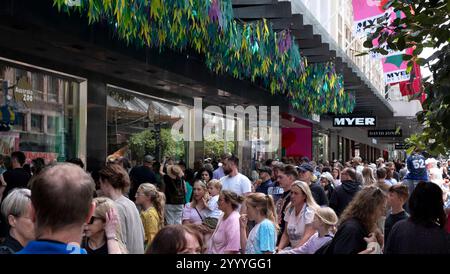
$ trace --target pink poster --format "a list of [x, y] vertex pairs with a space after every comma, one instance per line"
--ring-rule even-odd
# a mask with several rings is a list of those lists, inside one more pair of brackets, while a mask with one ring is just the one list
[[365, 29], [365, 27], [376, 23], [378, 18], [385, 16], [388, 17], [390, 13], [390, 10], [384, 10], [383, 7], [386, 1], [382, 0], [352, 0], [353, 8], [353, 16], [355, 28], [355, 33], [358, 35], [364, 35], [372, 31], [369, 29]]
[[[404, 61], [402, 53], [397, 55], [390, 56], [382, 59], [383, 70], [384, 74], [385, 84], [391, 84], [409, 80], [411, 75], [407, 71], [407, 65], [408, 61]], [[406, 50], [406, 54], [412, 54], [412, 48]]]

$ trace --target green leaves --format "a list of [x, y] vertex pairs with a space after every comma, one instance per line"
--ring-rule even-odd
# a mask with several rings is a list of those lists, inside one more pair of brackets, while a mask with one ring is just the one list
[[[86, 14], [90, 23], [107, 21], [119, 38], [130, 44], [159, 48], [161, 50], [168, 48], [177, 51], [183, 51], [188, 48], [204, 56], [206, 66], [216, 74], [227, 73], [238, 79], [248, 79], [275, 94], [280, 94], [296, 100], [294, 106], [306, 112], [319, 114], [330, 112], [350, 112], [354, 106], [354, 98], [343, 91], [341, 77], [330, 64], [315, 65], [307, 72], [307, 60], [302, 56], [289, 31], [275, 32], [269, 22], [265, 19], [249, 23], [241, 23], [233, 19], [232, 0], [182, 0], [86, 0], [81, 2], [80, 11]], [[66, 6], [66, 0], [54, 0], [54, 4], [60, 9]]]

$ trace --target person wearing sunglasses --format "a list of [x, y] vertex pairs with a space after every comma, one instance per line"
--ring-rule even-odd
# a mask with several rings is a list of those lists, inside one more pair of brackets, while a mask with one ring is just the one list
[[128, 253], [121, 239], [119, 220], [113, 200], [105, 197], [99, 197], [94, 199], [94, 201], [96, 208], [93, 215], [90, 220], [86, 225], [84, 231], [86, 237], [83, 246], [86, 250], [88, 254], [121, 254]]

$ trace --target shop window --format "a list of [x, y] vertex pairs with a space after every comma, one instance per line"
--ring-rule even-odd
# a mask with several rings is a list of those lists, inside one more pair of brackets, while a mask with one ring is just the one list
[[31, 114], [31, 130], [35, 132], [43, 132], [43, 115], [33, 114]]
[[32, 79], [33, 99], [38, 99], [43, 100], [44, 98], [44, 75], [41, 73], [32, 73]]
[[[9, 137], [1, 136], [0, 153], [5, 154], [18, 148], [25, 153], [28, 160], [40, 157], [45, 159], [47, 163], [55, 161], [64, 161], [69, 158], [79, 157], [80, 113], [80, 107], [77, 98], [79, 98], [79, 85], [77, 81], [67, 81], [67, 89], [60, 90], [58, 82], [63, 80], [56, 73], [50, 77], [45, 81], [44, 73], [35, 69], [32, 73], [26, 69], [22, 69], [16, 68], [10, 64], [5, 64], [0, 61], [0, 65], [6, 65], [13, 68], [14, 72], [15, 84], [20, 79], [25, 77], [31, 87], [24, 87], [24, 89], [33, 91], [33, 101], [25, 103], [21, 102], [16, 102], [16, 116], [15, 123], [9, 132], [7, 133]], [[66, 104], [69, 94], [69, 84], [73, 86], [72, 93], [73, 100], [71, 105]], [[45, 114], [43, 114], [43, 104], [36, 101], [39, 100], [44, 100], [54, 103], [45, 105]], [[49, 134], [42, 134], [45, 132]]]
[[56, 134], [57, 124], [57, 117], [51, 116], [47, 116], [47, 133], [50, 134]]
[[15, 74], [16, 78], [15, 80], [17, 81], [23, 77], [26, 77], [28, 81], [29, 79], [28, 80], [28, 75], [27, 71], [20, 69], [15, 69]]
[[143, 158], [146, 154], [151, 154], [161, 162], [166, 156], [176, 161], [182, 160], [187, 162], [187, 146], [183, 139], [183, 128], [181, 127], [178, 134], [173, 135], [171, 130], [175, 123], [186, 117], [184, 112], [174, 104], [155, 100], [144, 95], [133, 93], [119, 88], [108, 86], [107, 109], [107, 134], [108, 156], [128, 145], [129, 150], [126, 156], [133, 164], [138, 164], [142, 162]]
[[27, 114], [18, 112], [14, 114], [16, 115], [16, 120], [14, 126], [14, 130], [21, 131], [25, 131], [27, 130], [26, 125], [26, 115]]
[[56, 77], [50, 76], [48, 76], [47, 89], [47, 101], [50, 102], [58, 102], [59, 86], [59, 81]]

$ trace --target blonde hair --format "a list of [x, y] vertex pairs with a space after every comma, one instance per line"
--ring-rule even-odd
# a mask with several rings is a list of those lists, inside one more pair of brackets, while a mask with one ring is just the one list
[[141, 190], [144, 195], [149, 198], [152, 204], [156, 210], [159, 218], [160, 219], [159, 224], [159, 228], [163, 228], [164, 219], [165, 197], [164, 193], [158, 191], [155, 185], [154, 185], [150, 183], [143, 183], [138, 187], [138, 191]]
[[335, 232], [338, 221], [339, 220], [335, 212], [332, 208], [328, 207], [320, 207], [315, 210], [315, 214], [320, 220], [328, 229], [329, 230], [331, 229], [333, 233]]
[[[102, 219], [103, 222], [106, 222], [106, 215], [109, 210], [113, 208], [117, 211], [117, 209], [115, 205], [115, 203], [112, 199], [105, 197], [98, 197], [93, 199], [94, 204], [95, 203], [96, 207], [93, 216]], [[116, 227], [116, 236], [118, 240], [120, 248], [123, 254], [128, 252], [125, 245], [122, 240], [121, 236], [121, 226], [119, 221]]]
[[[305, 182], [297, 180], [292, 185], [291, 190], [293, 186], [297, 186], [304, 194], [306, 197], [306, 201], [305, 201], [308, 206], [314, 210], [315, 210], [320, 207], [316, 202], [309, 187]], [[293, 207], [293, 205], [291, 202], [286, 209]]]
[[222, 183], [220, 181], [216, 179], [213, 179], [209, 181], [207, 185], [209, 186], [207, 187], [211, 186], [219, 190], [220, 192], [222, 189]]
[[[196, 182], [195, 180], [194, 186], [195, 188], [195, 184], [200, 184], [200, 185], [205, 192], [205, 194], [208, 193], [207, 187], [206, 183], [201, 180], [197, 180]], [[197, 202], [194, 197], [192, 198], [191, 207], [193, 208], [197, 206]]]
[[255, 208], [259, 209], [260, 214], [261, 214], [271, 221], [275, 226], [277, 230], [279, 229], [278, 225], [276, 221], [276, 214], [275, 207], [273, 199], [270, 195], [268, 195], [261, 193], [251, 193], [245, 198], [246, 204]]
[[376, 183], [376, 180], [373, 174], [373, 170], [371, 168], [367, 167], [366, 167], [362, 170], [363, 184], [365, 186], [372, 185]]

